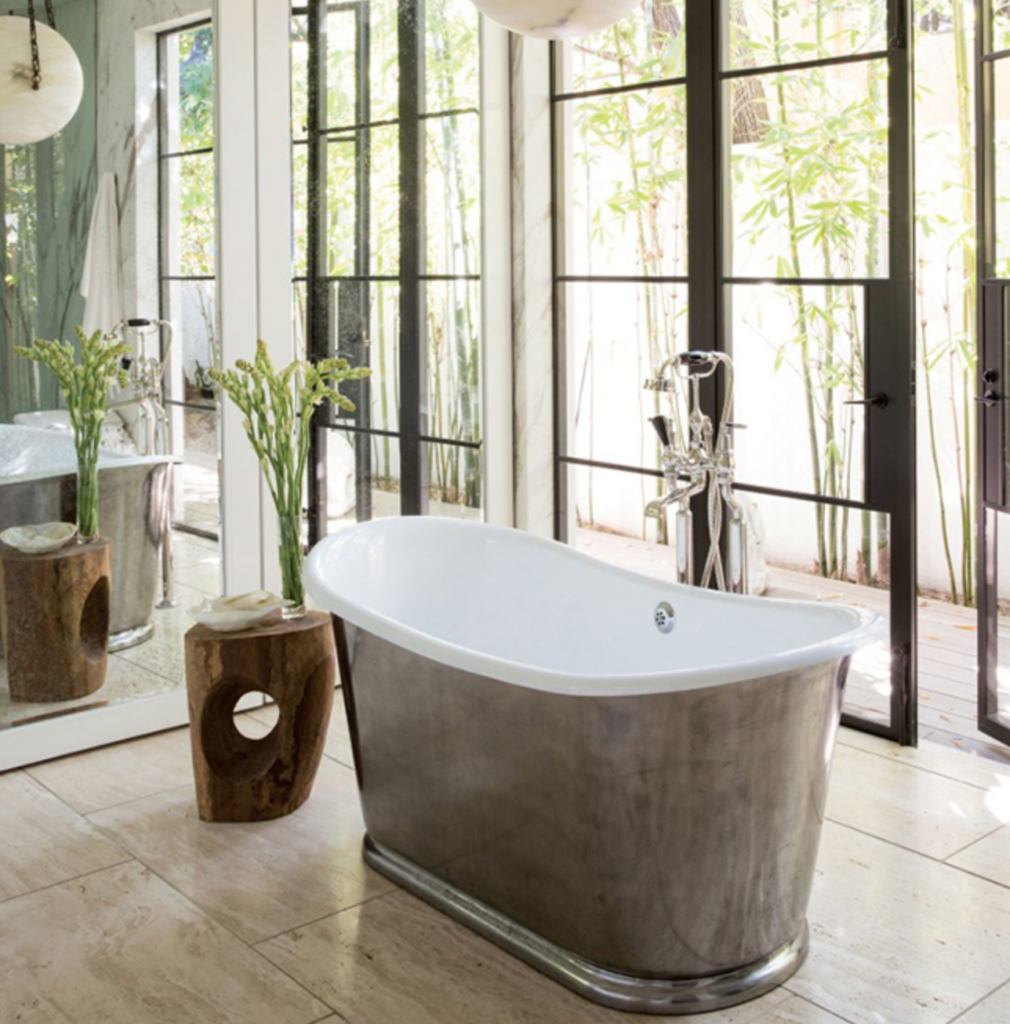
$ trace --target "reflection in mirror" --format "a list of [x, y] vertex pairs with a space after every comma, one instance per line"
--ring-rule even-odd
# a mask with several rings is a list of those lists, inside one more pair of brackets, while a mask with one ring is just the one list
[[[216, 363], [214, 41], [207, 0], [150, 0], [142, 9], [130, 0], [56, 0], [56, 27], [81, 59], [85, 96], [73, 120], [55, 136], [35, 145], [0, 147], [0, 205], [3, 215], [0, 387], [0, 530], [6, 543], [0, 545], [0, 609], [4, 654], [0, 667], [0, 730], [70, 712], [181, 690], [185, 686], [183, 641], [191, 607], [220, 594], [218, 398], [207, 371]], [[67, 367], [20, 357], [15, 349], [34, 349], [39, 338], [73, 343], [65, 358], [79, 366], [93, 365], [96, 384], [80, 391], [60, 385]], [[73, 530], [86, 520], [91, 478], [84, 468], [92, 455], [97, 459], [97, 529]], [[100, 343], [93, 349], [77, 339], [79, 325]], [[27, 16], [28, 0], [15, 0], [13, 15]], [[110, 356], [104, 371], [94, 361]], [[110, 347], [124, 345], [121, 359]]]

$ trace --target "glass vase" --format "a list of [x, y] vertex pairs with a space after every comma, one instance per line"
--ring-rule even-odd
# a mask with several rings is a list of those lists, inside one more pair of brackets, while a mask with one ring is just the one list
[[77, 526], [79, 538], [83, 543], [97, 538], [99, 530], [98, 521], [98, 462], [97, 457], [79, 455], [77, 469]]
[[305, 593], [302, 575], [304, 560], [304, 552], [302, 544], [302, 523], [301, 516], [280, 515], [279, 519], [280, 537], [280, 546], [279, 550], [282, 576], [282, 596], [293, 604], [284, 611], [285, 619], [297, 619], [306, 615]]

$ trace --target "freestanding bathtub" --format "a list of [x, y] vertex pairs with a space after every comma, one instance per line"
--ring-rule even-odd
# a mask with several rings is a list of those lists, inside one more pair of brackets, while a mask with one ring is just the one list
[[319, 544], [306, 563], [309, 594], [333, 614], [366, 829], [365, 858], [374, 868], [578, 993], [615, 1009], [664, 1014], [692, 1013], [729, 1006], [763, 994], [789, 978], [807, 951], [806, 909], [810, 895], [848, 661], [878, 630], [873, 617], [856, 609], [730, 596], [665, 584], [599, 562], [572, 549], [510, 530], [441, 519], [400, 519], [352, 527]]
[[[160, 551], [167, 526], [168, 498], [172, 457], [121, 456], [102, 452], [99, 459], [99, 523], [101, 532], [112, 541], [112, 592], [110, 616], [110, 650], [121, 650], [145, 642], [153, 633], [153, 614], [159, 579]], [[0, 531], [12, 526], [57, 521], [76, 521], [76, 458], [72, 434], [25, 426], [0, 424]]]

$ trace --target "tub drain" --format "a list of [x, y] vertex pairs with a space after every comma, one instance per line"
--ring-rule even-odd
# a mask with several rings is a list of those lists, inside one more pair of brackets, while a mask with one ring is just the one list
[[657, 627], [661, 633], [669, 634], [674, 631], [676, 624], [676, 614], [672, 605], [668, 602], [661, 602], [657, 607], [654, 614], [654, 620]]

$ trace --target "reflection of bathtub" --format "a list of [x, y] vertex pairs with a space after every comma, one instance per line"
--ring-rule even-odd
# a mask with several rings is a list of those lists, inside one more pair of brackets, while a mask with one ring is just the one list
[[366, 828], [365, 859], [393, 880], [583, 995], [617, 1009], [670, 1014], [719, 1009], [760, 995], [789, 977], [801, 963], [807, 946], [806, 918], [849, 657], [875, 634], [873, 618], [855, 609], [731, 596], [666, 584], [605, 565], [571, 549], [513, 531], [445, 519], [381, 520], [341, 531], [316, 547], [305, 568], [308, 593], [336, 616], [338, 647]]
[[[167, 505], [172, 459], [163, 457], [124, 457], [102, 453], [99, 464], [99, 522], [101, 533], [112, 541], [113, 583], [111, 618], [112, 650], [120, 650], [145, 641], [153, 631], [152, 617], [159, 579], [159, 553], [167, 520]], [[13, 526], [54, 521], [74, 521], [76, 517], [76, 462], [72, 436], [56, 431], [0, 424], [0, 530]]]

